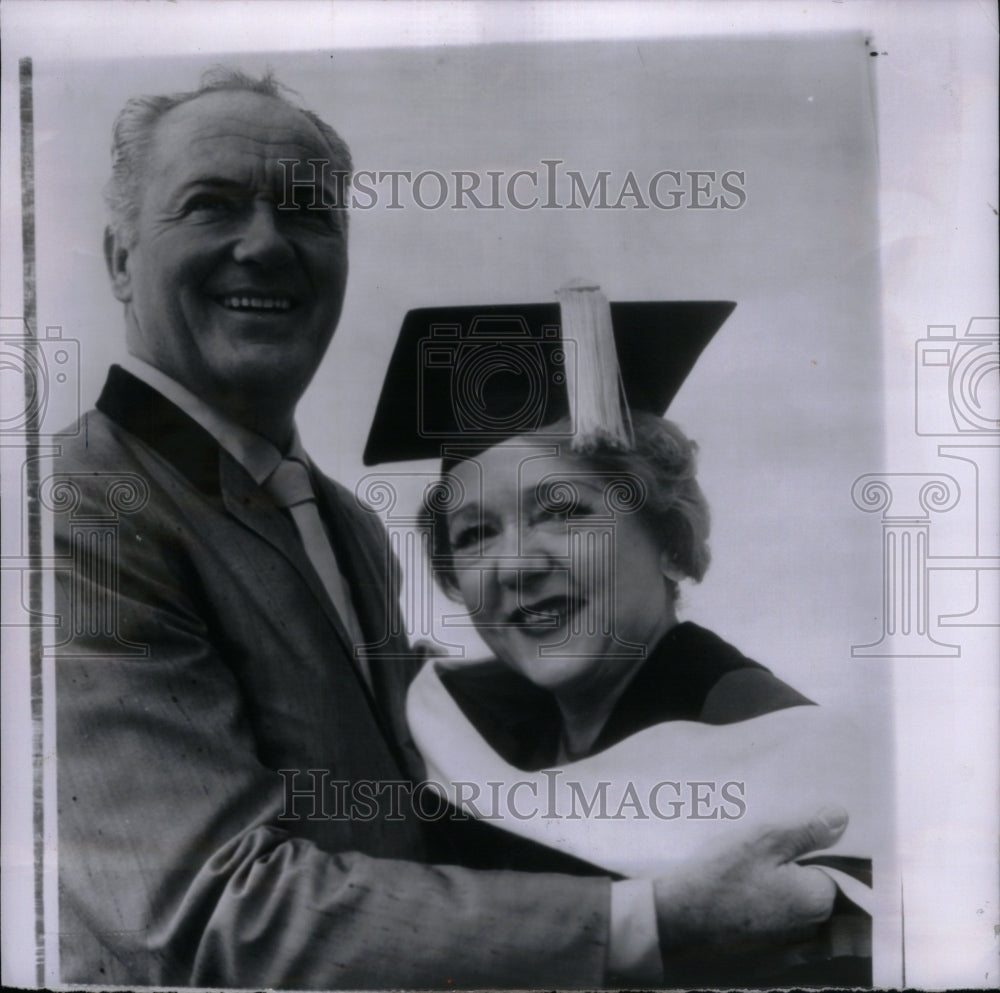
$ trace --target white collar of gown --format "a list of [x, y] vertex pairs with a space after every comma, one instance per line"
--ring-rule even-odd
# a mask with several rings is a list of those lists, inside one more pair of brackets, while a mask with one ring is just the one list
[[[620, 876], [652, 878], [710, 845], [729, 844], [767, 824], [786, 825], [809, 817], [828, 804], [839, 804], [850, 812], [849, 826], [830, 854], [870, 857], [880, 846], [869, 777], [870, 749], [860, 731], [841, 715], [817, 706], [791, 707], [734, 724], [712, 725], [689, 721], [672, 721], [652, 726], [590, 757], [538, 772], [527, 772], [505, 762], [470, 723], [437, 675], [443, 660], [430, 660], [415, 678], [407, 698], [407, 718], [414, 739], [426, 762], [428, 785], [466, 815], [483, 819], [511, 833], [590, 862]], [[871, 912], [872, 890], [836, 869], [824, 868], [851, 900]]]

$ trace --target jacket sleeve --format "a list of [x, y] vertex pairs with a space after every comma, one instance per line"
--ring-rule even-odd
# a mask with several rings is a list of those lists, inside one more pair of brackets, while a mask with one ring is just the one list
[[[61, 954], [63, 982], [126, 985], [313, 988], [576, 987], [599, 985], [603, 980], [610, 898], [607, 880], [508, 872], [483, 872], [322, 848], [307, 832], [283, 824], [284, 780], [259, 760], [254, 724], [238, 680], [220, 655], [220, 635], [205, 612], [198, 575], [178, 567], [179, 524], [152, 500], [139, 516], [121, 516], [116, 551], [96, 543], [84, 568], [67, 568], [56, 580], [64, 640], [57, 661]], [[81, 538], [56, 521], [56, 554], [70, 561]], [[97, 518], [108, 510], [85, 491], [76, 518]]]

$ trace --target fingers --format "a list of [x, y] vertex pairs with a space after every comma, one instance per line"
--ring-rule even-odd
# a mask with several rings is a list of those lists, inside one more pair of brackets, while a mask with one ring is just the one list
[[762, 834], [759, 842], [766, 852], [777, 859], [781, 863], [790, 862], [810, 852], [831, 847], [840, 837], [846, 828], [848, 821], [848, 813], [843, 807], [831, 806], [823, 809], [807, 821], [788, 827], [771, 828]]
[[798, 940], [830, 915], [836, 893], [835, 883], [822, 869], [794, 864], [796, 859], [814, 850], [827, 848], [837, 841], [847, 826], [848, 814], [842, 807], [829, 807], [788, 827], [774, 827], [738, 842], [713, 847], [697, 859], [653, 881], [662, 948], [671, 949], [693, 946], [717, 946], [720, 942]]
[[825, 921], [831, 914], [837, 890], [836, 884], [821, 868], [806, 866], [787, 866], [786, 869], [790, 872], [792, 889], [788, 901], [790, 914], [789, 925], [793, 932], [796, 926], [807, 928]]

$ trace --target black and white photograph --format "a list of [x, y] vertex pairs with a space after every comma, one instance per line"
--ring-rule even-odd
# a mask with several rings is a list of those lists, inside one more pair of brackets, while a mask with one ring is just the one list
[[1000, 372], [997, 287], [997, 7], [976, 2], [450, 2], [12, 2], [3, 4], [2, 328], [3, 983], [21, 988], [498, 989], [992, 988], [997, 986], [1000, 650]]

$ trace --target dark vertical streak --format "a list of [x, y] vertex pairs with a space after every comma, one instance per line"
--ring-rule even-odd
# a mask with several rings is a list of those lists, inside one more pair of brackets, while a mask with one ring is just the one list
[[28, 416], [25, 443], [26, 502], [28, 549], [31, 565], [28, 596], [31, 621], [29, 646], [32, 734], [33, 796], [33, 843], [36, 979], [38, 986], [45, 987], [45, 932], [43, 875], [44, 841], [42, 659], [42, 579], [40, 567], [42, 552], [41, 516], [38, 500], [39, 468], [39, 431], [44, 409], [37, 401], [31, 371], [38, 368], [37, 325], [35, 212], [32, 77], [32, 62], [26, 58], [19, 61], [22, 242], [25, 339], [25, 407]]

